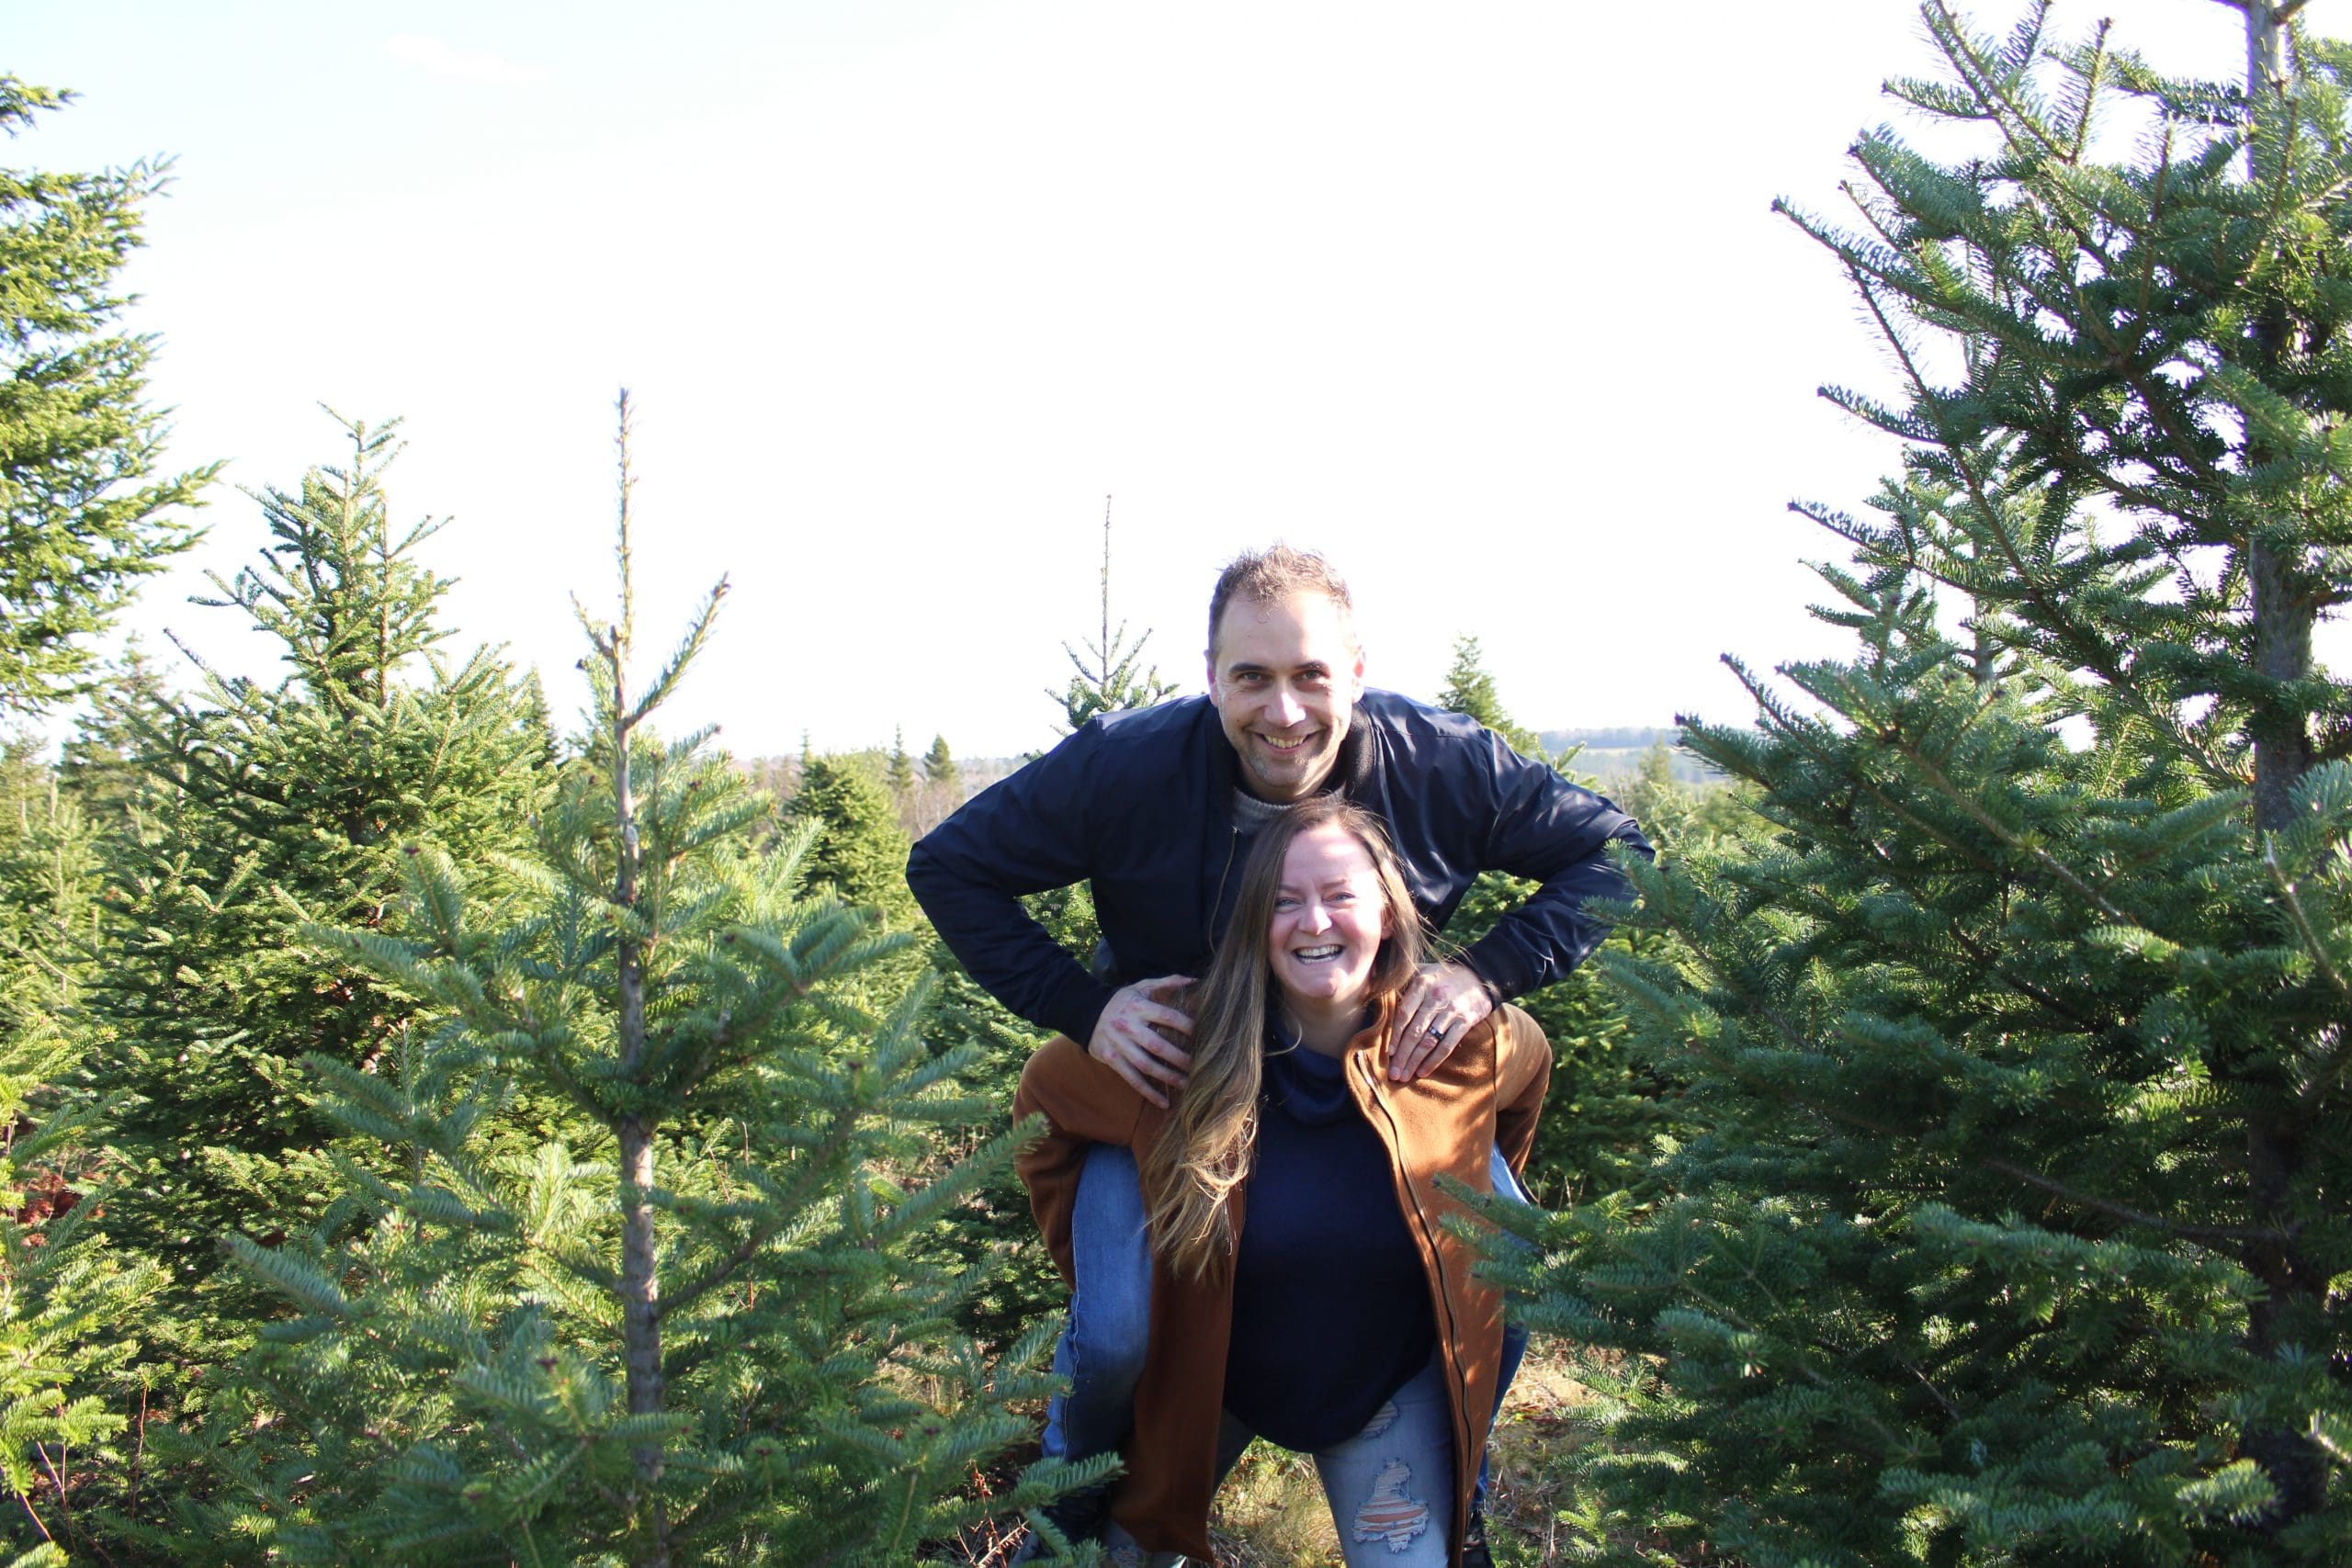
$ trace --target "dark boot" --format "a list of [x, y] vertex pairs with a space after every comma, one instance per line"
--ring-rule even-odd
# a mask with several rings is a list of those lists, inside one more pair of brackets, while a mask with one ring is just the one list
[[1484, 1497], [1474, 1497], [1464, 1528], [1462, 1568], [1493, 1568], [1493, 1560], [1487, 1543]]

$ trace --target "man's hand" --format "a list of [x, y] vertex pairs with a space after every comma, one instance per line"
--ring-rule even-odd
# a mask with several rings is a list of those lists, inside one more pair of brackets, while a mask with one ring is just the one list
[[1495, 1001], [1477, 975], [1465, 965], [1454, 962], [1428, 966], [1406, 987], [1396, 1017], [1401, 1021], [1390, 1043], [1389, 1078], [1401, 1083], [1425, 1076], [1442, 1063], [1470, 1028], [1494, 1010]]
[[1154, 998], [1167, 992], [1193, 985], [1191, 976], [1172, 976], [1140, 981], [1115, 991], [1099, 1019], [1086, 1047], [1091, 1055], [1112, 1067], [1151, 1104], [1164, 1109], [1169, 1102], [1159, 1085], [1180, 1090], [1185, 1084], [1190, 1064], [1190, 1055], [1159, 1032], [1167, 1029], [1189, 1040], [1193, 1027], [1192, 1017]]

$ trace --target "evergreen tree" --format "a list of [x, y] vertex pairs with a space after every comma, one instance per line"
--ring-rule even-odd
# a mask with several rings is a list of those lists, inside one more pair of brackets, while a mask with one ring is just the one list
[[885, 783], [893, 802], [902, 812], [909, 808], [914, 800], [919, 782], [915, 762], [905, 748], [903, 729], [902, 725], [895, 729], [893, 749], [887, 765]]
[[81, 1548], [95, 1481], [122, 1472], [122, 1370], [140, 1350], [138, 1321], [161, 1281], [159, 1269], [104, 1243], [89, 1227], [106, 1172], [90, 1130], [105, 1108], [98, 1097], [77, 1089], [75, 1045], [66, 1027], [89, 971], [87, 931], [95, 909], [96, 858], [83, 815], [28, 740], [0, 751], [0, 1477], [10, 1497], [0, 1538], [19, 1563], [63, 1563], [62, 1547]]
[[102, 837], [118, 829], [143, 787], [144, 774], [140, 763], [142, 734], [158, 729], [166, 722], [167, 694], [158, 669], [134, 637], [107, 670], [89, 705], [62, 746], [57, 776], [61, 789], [90, 817], [94, 829]]
[[[962, 1058], [932, 1056], [916, 1035], [925, 987], [873, 1018], [843, 999], [840, 985], [910, 939], [873, 933], [872, 915], [797, 891], [818, 829], [805, 822], [770, 860], [749, 852], [764, 804], [699, 734], [664, 746], [646, 726], [704, 646], [726, 585], [721, 581], [660, 673], [634, 683], [627, 397], [623, 398], [618, 617], [590, 625], [595, 734], [541, 827], [537, 870], [521, 893], [485, 915], [452, 858], [426, 847], [409, 862], [407, 937], [366, 926], [311, 934], [405, 994], [430, 999], [447, 1023], [409, 1036], [371, 1072], [322, 1054], [308, 1064], [352, 1151], [391, 1149], [390, 1167], [337, 1150], [334, 1202], [321, 1225], [277, 1250], [237, 1238], [237, 1259], [299, 1309], [249, 1360], [247, 1406], [212, 1433], [238, 1494], [209, 1517], [214, 1534], [255, 1561], [678, 1564], [899, 1564], [991, 1506], [965, 1493], [975, 1469], [1020, 1429], [1002, 1404], [1043, 1390], [1018, 1364], [1042, 1348], [1041, 1333], [993, 1365], [944, 1326], [960, 1284], [909, 1257], [912, 1244], [1012, 1143], [916, 1191], [900, 1185], [926, 1126], [972, 1112], [944, 1092]], [[1012, 1489], [1016, 1507], [1102, 1472], [1038, 1465]], [[535, 1097], [565, 1106], [567, 1132], [550, 1138], [514, 1125], [513, 1107]]]
[[[1687, 1547], [1755, 1564], [2320, 1564], [2352, 1559], [2345, 1465], [2352, 1452], [2352, 1237], [2344, 1099], [2352, 1051], [2352, 686], [2312, 659], [2312, 619], [2352, 596], [2352, 222], [2351, 49], [2301, 37], [2282, 94], [2277, 10], [2251, 5], [2252, 88], [2165, 80], [2106, 42], [2049, 48], [2040, 6], [2004, 41], [1974, 37], [1939, 2], [1924, 11], [1948, 78], [1890, 85], [1894, 96], [1977, 138], [1967, 157], [1938, 164], [1883, 130], [1859, 141], [1860, 231], [1797, 217], [1852, 276], [1905, 380], [1895, 400], [1830, 394], [1905, 443], [1904, 469], [1861, 518], [1804, 507], [1852, 545], [1852, 564], [1824, 568], [1851, 657], [1788, 667], [1803, 706], [1743, 671], [1763, 710], [1755, 732], [1696, 725], [1685, 744], [1754, 788], [1770, 843], [1717, 842], [1645, 868], [1630, 925], [1675, 945], [1652, 957], [1611, 955], [1651, 1060], [1685, 1085], [1693, 1134], [1660, 1171], [1676, 1195], [1651, 1213], [1585, 1213], [1550, 1228], [1551, 1266], [1522, 1277], [1618, 1393], [1577, 1515], [1589, 1547], [1611, 1562], [1662, 1562]], [[2093, 118], [2140, 111], [2148, 126], [2129, 163], [2093, 160]]]
[[914, 919], [914, 905], [905, 885], [904, 869], [910, 844], [885, 787], [858, 759], [835, 756], [811, 758], [804, 767], [799, 789], [787, 807], [787, 819], [814, 832], [802, 868], [812, 890], [822, 889], [845, 902], [876, 909], [893, 929], [902, 929]]
[[964, 801], [960, 773], [943, 736], [935, 736], [931, 747], [920, 761], [921, 780], [910, 809], [902, 812], [902, 819], [911, 837], [919, 838], [950, 816]]
[[954, 792], [960, 787], [959, 771], [943, 735], [936, 735], [922, 763], [924, 780], [944, 791]]
[[[165, 436], [163, 414], [142, 404], [153, 339], [109, 330], [130, 299], [113, 291], [114, 276], [141, 240], [141, 207], [163, 185], [164, 165], [143, 163], [121, 169], [72, 175], [0, 168], [0, 711], [34, 711], [84, 689], [95, 660], [86, 639], [110, 625], [140, 578], [193, 543], [196, 534], [175, 509], [192, 504], [218, 465], [163, 478], [154, 473]], [[0, 129], [13, 138], [68, 96], [0, 74]]]
[[1120, 712], [1152, 705], [1177, 692], [1176, 683], [1161, 680], [1156, 667], [1138, 669], [1148, 629], [1128, 646], [1125, 622], [1114, 628], [1111, 617], [1111, 498], [1105, 497], [1100, 598], [1100, 624], [1097, 638], [1084, 643], [1084, 655], [1066, 642], [1063, 647], [1075, 672], [1063, 693], [1047, 692], [1048, 697], [1061, 704], [1067, 731], [1074, 731], [1098, 714]]
[[1542, 761], [1549, 757], [1536, 733], [1514, 723], [1501, 705], [1492, 676], [1484, 668], [1478, 637], [1466, 635], [1456, 638], [1453, 662], [1449, 671], [1446, 685], [1437, 699], [1437, 706], [1468, 716], [1500, 735], [1521, 754]]
[[[1555, 1063], [1538, 1142], [1524, 1175], [1532, 1194], [1546, 1206], [1572, 1206], [1628, 1187], [1647, 1161], [1650, 1143], [1666, 1126], [1656, 1078], [1634, 1062], [1627, 1049], [1628, 1023], [1623, 1010], [1589, 964], [1552, 986], [1517, 1000], [1544, 1028], [1555, 1052]], [[1535, 734], [1515, 724], [1506, 711], [1475, 636], [1457, 638], [1454, 661], [1437, 705], [1474, 717], [1524, 754], [1567, 771], [1573, 751], [1550, 760]], [[1444, 935], [1448, 948], [1468, 948], [1536, 889], [1533, 883], [1492, 871], [1481, 874], [1464, 897]], [[1664, 852], [1670, 848], [1648, 818], [1636, 812], [1648, 838]]]
[[[95, 1078], [130, 1095], [110, 1133], [133, 1171], [107, 1203], [107, 1230], [170, 1266], [182, 1292], [210, 1276], [223, 1232], [269, 1235], [302, 1224], [313, 1203], [288, 1157], [323, 1144], [330, 1127], [288, 1074], [308, 1053], [366, 1068], [402, 1043], [420, 1017], [415, 1003], [357, 970], [323, 963], [299, 934], [307, 918], [382, 925], [400, 882], [401, 846], [426, 835], [476, 866], [520, 847], [542, 785], [546, 741], [532, 722], [528, 685], [488, 651], [452, 666], [435, 651], [449, 634], [435, 618], [446, 583], [417, 562], [414, 549], [435, 525], [396, 531], [380, 485], [393, 431], [353, 425], [351, 466], [311, 470], [296, 491], [259, 495], [272, 543], [210, 603], [237, 611], [279, 644], [291, 673], [276, 687], [207, 675], [200, 696], [142, 715], [102, 707], [101, 720], [135, 728], [145, 783], [122, 827], [107, 842], [107, 949], [88, 997]], [[185, 1359], [202, 1365], [245, 1330], [236, 1307], [180, 1294], [168, 1316], [183, 1325]], [[126, 743], [119, 728], [88, 737], [85, 755]]]

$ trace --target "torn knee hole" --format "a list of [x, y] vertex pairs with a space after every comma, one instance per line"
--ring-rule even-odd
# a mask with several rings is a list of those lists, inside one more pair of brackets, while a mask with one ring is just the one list
[[1384, 1542], [1392, 1553], [1401, 1553], [1430, 1526], [1429, 1506], [1408, 1493], [1412, 1480], [1410, 1466], [1401, 1459], [1391, 1459], [1379, 1471], [1371, 1492], [1356, 1512], [1351, 1530], [1358, 1543]]

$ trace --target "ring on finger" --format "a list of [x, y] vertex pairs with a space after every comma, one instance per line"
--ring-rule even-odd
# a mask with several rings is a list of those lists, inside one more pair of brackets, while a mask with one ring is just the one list
[[1442, 1040], [1450, 1028], [1450, 1023], [1443, 1021], [1434, 1021], [1428, 1027], [1427, 1033], [1430, 1038]]

